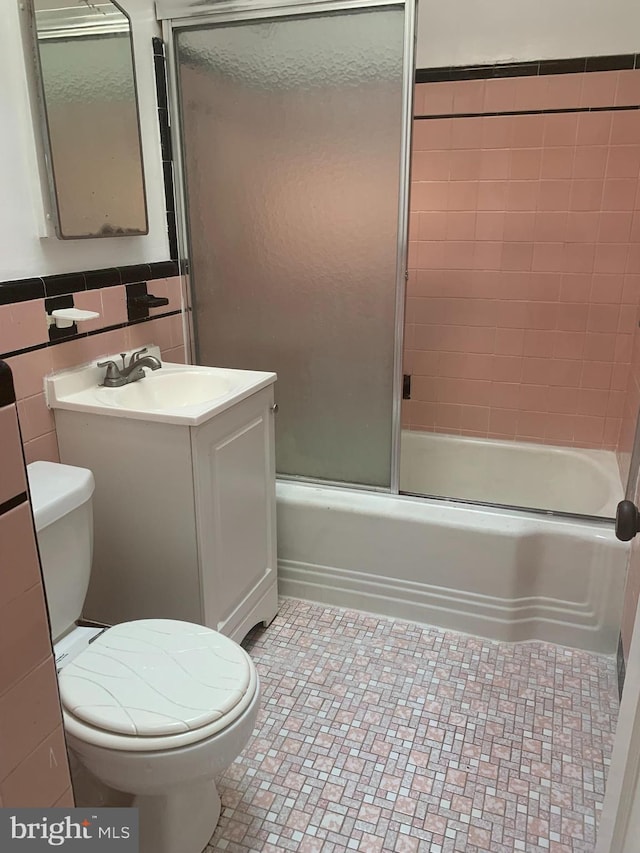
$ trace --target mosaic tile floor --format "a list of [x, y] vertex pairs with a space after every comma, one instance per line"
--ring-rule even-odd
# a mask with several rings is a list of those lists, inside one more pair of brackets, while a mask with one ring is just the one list
[[515, 851], [592, 852], [618, 708], [614, 660], [538, 642], [517, 645], [503, 644], [355, 612], [288, 599], [269, 629], [255, 629], [246, 642], [261, 676], [263, 700], [256, 733], [239, 759], [229, 769], [219, 784], [223, 807], [220, 822], [206, 852], [297, 851], [304, 853], [355, 851], [506, 853]]

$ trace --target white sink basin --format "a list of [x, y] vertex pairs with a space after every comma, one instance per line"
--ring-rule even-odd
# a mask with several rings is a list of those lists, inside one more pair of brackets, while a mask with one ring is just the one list
[[128, 409], [164, 410], [205, 403], [226, 395], [231, 391], [235, 383], [228, 377], [192, 370], [180, 370], [171, 372], [162, 368], [153, 372], [147, 372], [145, 378], [124, 386], [113, 388], [99, 387], [96, 391], [97, 398], [106, 405]]
[[[105, 370], [92, 364], [51, 375], [45, 378], [45, 391], [49, 408], [64, 409], [104, 415], [194, 425], [200, 424], [275, 381], [276, 375], [271, 373], [200, 366], [164, 363], [162, 367], [154, 371], [145, 368], [145, 378], [124, 386], [108, 388], [101, 385]], [[159, 349], [149, 346], [148, 353], [160, 357]], [[113, 360], [121, 361], [114, 355]]]

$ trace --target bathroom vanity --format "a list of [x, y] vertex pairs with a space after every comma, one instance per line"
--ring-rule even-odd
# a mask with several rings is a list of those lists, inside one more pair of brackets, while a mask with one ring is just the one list
[[239, 641], [257, 622], [268, 624], [277, 612], [273, 382], [276, 374], [167, 364], [138, 382], [119, 388], [98, 388], [101, 373], [95, 365], [46, 378], [48, 405], [54, 410], [61, 462], [91, 469], [95, 475], [93, 572], [84, 614], [85, 618], [111, 624], [128, 620], [163, 617], [201, 623]]

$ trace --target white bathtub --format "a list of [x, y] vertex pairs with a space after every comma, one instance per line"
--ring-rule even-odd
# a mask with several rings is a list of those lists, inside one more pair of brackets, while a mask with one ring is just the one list
[[618, 641], [628, 546], [615, 539], [612, 523], [569, 519], [424, 499], [282, 482], [277, 484], [279, 580], [281, 594], [383, 614], [506, 641], [542, 640], [613, 655]]
[[454, 498], [612, 518], [624, 493], [614, 452], [553, 446], [530, 443], [483, 439], [416, 431], [403, 431], [401, 442], [401, 491], [425, 495]]

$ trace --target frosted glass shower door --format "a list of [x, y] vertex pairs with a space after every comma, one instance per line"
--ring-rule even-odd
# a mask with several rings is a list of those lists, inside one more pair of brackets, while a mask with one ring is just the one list
[[403, 109], [404, 7], [385, 7], [187, 27], [174, 30], [197, 356], [200, 364], [273, 371], [278, 373], [277, 467], [280, 474], [389, 488], [392, 450], [393, 393]]

